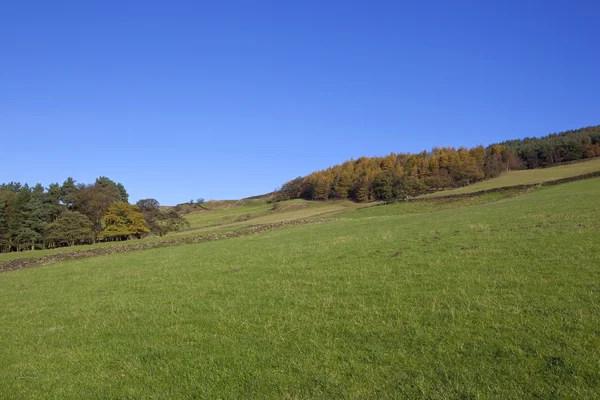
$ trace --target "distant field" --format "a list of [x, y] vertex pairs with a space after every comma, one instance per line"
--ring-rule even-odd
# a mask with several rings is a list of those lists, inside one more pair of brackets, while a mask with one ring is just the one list
[[[337, 215], [346, 219], [321, 225], [284, 228], [259, 235], [198, 244], [98, 257], [0, 274], [0, 398], [265, 398], [410, 398], [447, 399], [600, 398], [600, 196], [600, 178], [541, 188], [515, 197], [493, 194], [478, 198], [426, 203], [405, 203], [352, 210]], [[257, 206], [255, 213], [268, 212], [257, 219], [277, 216]], [[207, 222], [196, 216], [199, 228]]]
[[256, 200], [244, 201], [239, 204], [233, 204], [227, 207], [206, 211], [199, 211], [185, 215], [191, 225], [191, 230], [211, 228], [215, 226], [244, 226], [252, 224], [275, 222], [282, 220], [307, 218], [356, 208], [361, 205], [348, 201], [316, 202], [301, 200], [292, 200], [279, 203], [270, 203], [265, 199], [254, 199]]
[[458, 194], [471, 193], [483, 190], [516, 185], [529, 184], [533, 184], [580, 175], [593, 172], [600, 171], [600, 158], [590, 160], [561, 166], [539, 169], [513, 171], [505, 172], [497, 178], [480, 182], [460, 188], [450, 190], [446, 190], [422, 196], [423, 197], [435, 197]]

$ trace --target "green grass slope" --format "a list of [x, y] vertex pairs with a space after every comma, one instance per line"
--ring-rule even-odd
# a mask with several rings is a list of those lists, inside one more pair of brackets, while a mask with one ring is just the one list
[[185, 234], [190, 231], [215, 229], [214, 227], [227, 228], [241, 227], [256, 224], [276, 222], [287, 220], [300, 219], [332, 214], [361, 206], [350, 201], [315, 202], [301, 200], [293, 200], [276, 203], [271, 203], [268, 198], [264, 199], [242, 200], [225, 207], [198, 211], [185, 215], [191, 225], [189, 230], [176, 234]]
[[535, 184], [559, 179], [572, 177], [589, 173], [600, 171], [600, 158], [593, 159], [576, 163], [554, 167], [514, 171], [505, 172], [496, 178], [480, 182], [460, 188], [449, 190], [445, 190], [425, 195], [421, 197], [435, 197], [459, 194], [472, 193], [485, 190], [518, 185]]
[[0, 398], [470, 398], [596, 398], [600, 397], [600, 178], [543, 188], [522, 195], [488, 202], [458, 202], [450, 209], [402, 204], [361, 209], [342, 214], [347, 219], [322, 225], [287, 228], [249, 237], [86, 259], [0, 274]]

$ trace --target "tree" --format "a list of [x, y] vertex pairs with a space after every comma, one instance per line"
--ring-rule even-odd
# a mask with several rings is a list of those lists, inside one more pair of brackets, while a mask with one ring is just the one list
[[303, 177], [299, 177], [295, 179], [284, 184], [280, 189], [275, 191], [273, 195], [273, 200], [277, 202], [279, 201], [283, 201], [291, 199], [300, 198], [302, 191], [302, 186], [301, 188]]
[[176, 211], [174, 209], [170, 209], [166, 211], [161, 211], [161, 219], [158, 224], [160, 228], [158, 232], [159, 235], [162, 236], [170, 232], [178, 231], [182, 229], [190, 226], [189, 220], [187, 220]]
[[128, 202], [129, 196], [124, 187], [121, 183], [117, 183], [106, 177], [102, 176], [96, 179], [95, 186], [100, 186], [105, 188], [109, 188], [114, 191], [117, 199], [117, 201]]
[[139, 238], [150, 232], [145, 219], [138, 206], [123, 202], [115, 202], [108, 208], [106, 213], [102, 218], [102, 222], [105, 227], [98, 235], [99, 238], [105, 238], [111, 240], [127, 240], [132, 235]]
[[394, 197], [393, 186], [394, 180], [392, 174], [387, 171], [379, 173], [374, 179], [373, 182], [373, 194], [376, 200], [381, 200], [386, 201], [390, 200]]
[[93, 243], [97, 240], [99, 234], [103, 228], [102, 218], [106, 213], [111, 204], [118, 201], [118, 194], [115, 188], [109, 185], [83, 185], [79, 184], [77, 192], [72, 194], [73, 209], [87, 216], [92, 221]]
[[356, 182], [356, 185], [354, 189], [354, 199], [359, 202], [368, 202], [370, 199], [370, 183], [367, 177], [363, 176], [360, 180]]
[[75, 180], [70, 176], [62, 185], [60, 188], [60, 201], [69, 208], [72, 208], [76, 193], [79, 191], [78, 187]]
[[0, 253], [4, 252], [8, 250], [8, 214], [6, 208], [6, 204], [4, 200], [0, 197]]
[[58, 183], [50, 184], [45, 195], [44, 202], [44, 206], [46, 210], [46, 213], [49, 219], [49, 222], [55, 221], [63, 211], [64, 207], [61, 203], [61, 188]]
[[367, 201], [373, 198], [387, 198], [389, 194], [388, 178], [382, 178], [382, 173], [390, 173], [393, 180], [393, 193], [398, 193], [402, 196], [413, 195], [425, 191], [462, 186], [493, 177], [505, 170], [543, 167], [567, 161], [600, 156], [600, 125], [550, 135], [540, 138], [528, 138], [508, 141], [486, 147], [480, 146], [469, 148], [434, 147], [431, 152], [390, 154], [384, 157], [361, 157], [356, 160], [350, 160], [321, 171], [314, 172], [304, 177], [299, 177], [282, 185], [280, 190], [273, 194], [273, 200], [278, 201], [299, 198], [310, 200], [320, 200], [349, 198], [355, 201]]
[[[51, 200], [45, 191], [44, 187], [40, 184], [36, 184], [31, 190], [31, 195], [27, 207], [27, 217], [28, 227], [35, 232], [36, 242], [40, 241], [43, 235], [45, 225], [51, 222], [55, 211]], [[35, 246], [32, 243], [32, 248]]]
[[331, 184], [328, 179], [324, 173], [318, 175], [314, 181], [313, 186], [314, 190], [313, 191], [313, 200], [328, 200], [329, 196]]
[[17, 194], [21, 187], [19, 184], [12, 183], [0, 185], [0, 243], [0, 252], [8, 252], [16, 250], [12, 243], [12, 232], [15, 206], [16, 202]]
[[146, 199], [139, 200], [136, 204], [140, 210], [146, 222], [148, 227], [152, 233], [162, 235], [162, 228], [160, 222], [162, 219], [162, 214], [160, 208], [159, 209], [160, 203], [155, 199], [150, 198]]
[[142, 213], [147, 223], [148, 227], [152, 233], [161, 236], [173, 231], [177, 231], [185, 227], [189, 226], [189, 222], [178, 213], [175, 209], [171, 209], [164, 211], [159, 208], [160, 205], [158, 201], [154, 199], [144, 199], [137, 202], [137, 205]]
[[8, 222], [8, 239], [10, 244], [17, 252], [26, 249], [34, 249], [36, 244], [41, 238], [40, 232], [36, 230], [38, 224], [33, 214], [35, 202], [33, 201], [31, 189], [26, 183], [15, 195], [12, 207], [11, 217]]
[[332, 171], [334, 175], [330, 194], [333, 198], [340, 199], [344, 199], [348, 198], [350, 192], [354, 184], [352, 176], [354, 172], [354, 167], [352, 162], [345, 162], [338, 168], [334, 167]]
[[[77, 227], [87, 227], [87, 223], [77, 223], [77, 219], [71, 214], [63, 214], [68, 211], [75, 211], [83, 213], [91, 222], [92, 242], [103, 228], [102, 218], [109, 206], [120, 198], [126, 198], [126, 193], [122, 185], [114, 183], [107, 178], [100, 177], [94, 185], [77, 184], [73, 178], [69, 178], [61, 185], [54, 183], [45, 188], [39, 183], [32, 187], [13, 182], [6, 184], [0, 184], [0, 252], [18, 251], [73, 243], [73, 238], [69, 239], [70, 235], [76, 235], [75, 244], [89, 241], [86, 228], [83, 235]], [[71, 224], [74, 232], [70, 234], [66, 231]], [[60, 219], [59, 224], [54, 223]]]
[[136, 204], [140, 209], [141, 211], [148, 210], [159, 210], [160, 204], [157, 200], [152, 198], [147, 198], [149, 199], [143, 199], [139, 200]]
[[91, 242], [93, 233], [92, 230], [92, 222], [84, 215], [78, 212], [70, 211], [65, 211], [56, 220], [45, 227], [44, 239], [50, 247], [56, 247], [60, 246], [64, 243], [70, 246], [77, 244]]

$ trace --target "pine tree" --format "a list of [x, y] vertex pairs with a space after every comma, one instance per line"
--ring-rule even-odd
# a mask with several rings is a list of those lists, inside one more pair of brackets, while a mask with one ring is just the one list
[[358, 181], [354, 189], [354, 199], [358, 202], [368, 202], [370, 198], [370, 183], [366, 175]]
[[6, 208], [6, 204], [2, 198], [0, 198], [0, 253], [8, 251], [8, 217]]

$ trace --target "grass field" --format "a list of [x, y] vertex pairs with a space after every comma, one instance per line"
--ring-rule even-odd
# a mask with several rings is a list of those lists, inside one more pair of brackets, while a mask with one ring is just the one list
[[596, 158], [590, 160], [566, 165], [540, 169], [536, 169], [513, 171], [506, 172], [502, 174], [497, 178], [484, 181], [460, 188], [449, 190], [445, 190], [422, 196], [423, 197], [435, 197], [458, 194], [469, 193], [485, 190], [515, 185], [534, 184], [581, 175], [593, 172], [600, 171], [600, 158]]
[[399, 204], [352, 210], [338, 215], [346, 219], [317, 226], [292, 227], [241, 238], [98, 257], [0, 274], [0, 398], [413, 398], [446, 399], [599, 398], [600, 386], [600, 178], [538, 189], [512, 198], [497, 196], [438, 203]]

